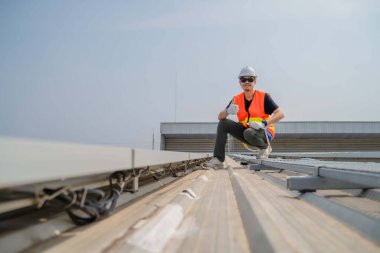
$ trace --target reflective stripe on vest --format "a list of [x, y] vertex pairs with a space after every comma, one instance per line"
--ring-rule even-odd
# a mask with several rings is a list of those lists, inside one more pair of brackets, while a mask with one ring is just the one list
[[[259, 90], [255, 90], [254, 93], [253, 99], [249, 108], [248, 109], [248, 113], [245, 109], [245, 105], [244, 92], [239, 94], [234, 97], [234, 104], [238, 105], [239, 109], [237, 115], [238, 121], [246, 127], [248, 127], [247, 123], [255, 121], [256, 122], [261, 122], [270, 118], [271, 115], [265, 114], [264, 106], [265, 92]], [[273, 140], [275, 134], [275, 128], [273, 124], [270, 124], [267, 129], [270, 134]]]

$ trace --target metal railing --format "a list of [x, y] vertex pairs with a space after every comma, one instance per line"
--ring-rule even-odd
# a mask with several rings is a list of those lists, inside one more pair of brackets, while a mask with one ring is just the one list
[[235, 155], [236, 158], [247, 161], [254, 164], [250, 168], [255, 171], [271, 169], [287, 170], [308, 175], [296, 176], [289, 176], [286, 180], [288, 190], [308, 191], [312, 191], [324, 189], [363, 189], [380, 188], [380, 163], [348, 162], [338, 162], [301, 159], [297, 160], [279, 159], [257, 160], [249, 156], [239, 155]]
[[183, 152], [158, 151], [108, 146], [76, 144], [48, 141], [42, 141], [8, 138], [2, 137], [0, 140], [0, 169], [1, 173], [0, 184], [0, 189], [4, 188], [37, 183], [55, 180], [63, 180], [75, 177], [79, 177], [123, 170], [132, 170], [138, 168], [142, 168], [206, 158], [208, 154], [203, 154]]
[[[113, 211], [122, 192], [138, 192], [140, 181], [156, 181], [169, 175], [176, 177], [186, 174], [189, 169], [204, 162], [208, 158], [208, 154], [181, 152], [159, 151], [109, 146], [76, 144], [48, 141], [43, 141], [0, 137], [0, 193], [1, 200], [0, 207], [0, 214], [31, 206], [40, 208], [48, 202], [53, 200], [62, 202], [70, 217], [76, 224], [84, 224], [95, 220], [99, 217]], [[75, 215], [74, 210], [79, 210], [87, 214], [87, 220]], [[12, 197], [8, 199], [9, 194], [12, 193]]]

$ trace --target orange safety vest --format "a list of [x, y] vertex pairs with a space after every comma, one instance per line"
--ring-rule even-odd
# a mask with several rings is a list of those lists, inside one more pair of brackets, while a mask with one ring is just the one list
[[[248, 122], [261, 122], [270, 118], [270, 115], [265, 113], [264, 106], [265, 92], [259, 90], [255, 90], [254, 93], [253, 99], [247, 113], [245, 109], [245, 105], [244, 92], [241, 93], [235, 96], [233, 101], [239, 108], [237, 113], [237, 117], [239, 121], [243, 125], [248, 128]], [[269, 132], [271, 138], [269, 139], [273, 140], [275, 136], [275, 128], [273, 124], [270, 124], [267, 129], [267, 132]]]

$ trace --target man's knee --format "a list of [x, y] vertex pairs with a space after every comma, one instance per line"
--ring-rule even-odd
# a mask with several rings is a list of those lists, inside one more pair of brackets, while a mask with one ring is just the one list
[[221, 129], [219, 128], [226, 129], [230, 124], [230, 120], [228, 119], [224, 119], [220, 120], [218, 124], [218, 128]]
[[[265, 136], [263, 137], [261, 132], [260, 131], [262, 130], [256, 130], [251, 128], [247, 128], [243, 133], [244, 138], [250, 145], [259, 147], [266, 148], [267, 142]], [[262, 131], [264, 131], [263, 129]], [[265, 132], [263, 133], [265, 134]]]
[[225, 125], [226, 124], [226, 120], [228, 119], [221, 119], [223, 120], [219, 120], [218, 126], [221, 125]]
[[252, 138], [256, 139], [260, 136], [258, 136], [258, 131], [252, 128], [246, 128], [248, 129], [244, 130], [243, 135], [246, 140], [251, 140]]

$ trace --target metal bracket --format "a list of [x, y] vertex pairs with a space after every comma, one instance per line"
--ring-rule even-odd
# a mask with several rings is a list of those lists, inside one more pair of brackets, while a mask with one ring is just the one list
[[[143, 169], [133, 169], [132, 176], [131, 174], [132, 179], [131, 182], [132, 186], [125, 189], [124, 191], [130, 192], [133, 193], [137, 192], [139, 189], [139, 179], [142, 173]], [[149, 169], [149, 165], [147, 168]]]
[[258, 171], [265, 170], [278, 171], [280, 172], [284, 170], [279, 168], [274, 168], [270, 167], [260, 164], [252, 164], [249, 166], [249, 170]]
[[132, 188], [132, 192], [137, 192], [139, 189], [139, 176], [137, 176], [133, 178], [133, 182], [132, 186], [133, 184]]
[[357, 184], [339, 180], [330, 178], [315, 176], [291, 176], [286, 179], [287, 184], [287, 188], [290, 190], [307, 191], [311, 191], [329, 189], [359, 189], [363, 187]]

